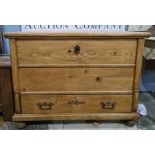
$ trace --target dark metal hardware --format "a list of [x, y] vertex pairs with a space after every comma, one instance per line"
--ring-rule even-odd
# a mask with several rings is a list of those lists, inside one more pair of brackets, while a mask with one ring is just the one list
[[72, 100], [67, 103], [73, 105], [85, 104], [85, 101]]
[[40, 110], [51, 110], [53, 105], [55, 104], [51, 102], [49, 103], [45, 102], [43, 103], [37, 103], [37, 107], [38, 106]]
[[114, 109], [117, 103], [116, 102], [104, 101], [102, 103], [101, 101], [102, 108], [105, 109]]
[[74, 48], [74, 52], [76, 55], [80, 54], [80, 46], [78, 45], [77, 44]]

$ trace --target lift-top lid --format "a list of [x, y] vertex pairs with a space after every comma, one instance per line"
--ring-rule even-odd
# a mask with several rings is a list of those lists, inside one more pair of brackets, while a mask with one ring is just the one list
[[43, 37], [51, 38], [56, 37], [56, 38], [60, 37], [65, 38], [71, 37], [72, 38], [145, 38], [150, 36], [150, 33], [148, 32], [90, 32], [77, 32], [67, 33], [69, 32], [64, 33], [60, 32], [61, 33], [49, 32], [7, 32], [6, 34], [5, 32], [5, 37], [12, 38], [30, 38], [28, 37], [35, 38], [39, 38], [37, 37], [45, 38]]

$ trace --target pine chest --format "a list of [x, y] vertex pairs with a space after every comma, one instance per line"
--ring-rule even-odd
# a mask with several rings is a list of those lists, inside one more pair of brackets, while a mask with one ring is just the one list
[[67, 120], [124, 120], [130, 122], [138, 119], [137, 109], [139, 90], [144, 42], [144, 38], [149, 36], [149, 33], [140, 32], [98, 33], [20, 33], [8, 33], [4, 35], [10, 39], [10, 45], [12, 65], [13, 81], [15, 101], [15, 112], [13, 116], [13, 121], [19, 122], [26, 121]]

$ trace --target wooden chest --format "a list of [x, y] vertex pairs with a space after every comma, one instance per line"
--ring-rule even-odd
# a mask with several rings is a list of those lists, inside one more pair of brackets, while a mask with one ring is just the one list
[[8, 33], [4, 35], [10, 39], [10, 44], [12, 64], [13, 81], [15, 100], [15, 112], [13, 116], [13, 121], [28, 121], [51, 120], [129, 120], [129, 121], [137, 119], [140, 116], [136, 113], [138, 100], [140, 79], [144, 42], [144, 38], [149, 36], [149, 33], [140, 32], [136, 33], [129, 32], [123, 33], [120, 33]]

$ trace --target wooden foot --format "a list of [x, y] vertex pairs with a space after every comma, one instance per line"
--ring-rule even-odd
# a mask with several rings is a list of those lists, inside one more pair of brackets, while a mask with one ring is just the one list
[[98, 126], [103, 122], [101, 121], [96, 121], [92, 120], [88, 120], [85, 122], [93, 124], [94, 126]]
[[25, 128], [27, 124], [24, 122], [15, 122], [15, 125], [17, 129], [24, 129]]
[[96, 121], [92, 124], [97, 127], [98, 126], [101, 124], [100, 122]]
[[135, 121], [126, 121], [126, 125], [129, 127], [131, 127], [135, 126]]

